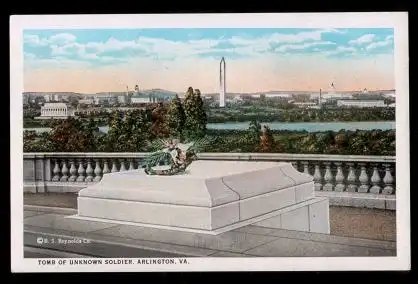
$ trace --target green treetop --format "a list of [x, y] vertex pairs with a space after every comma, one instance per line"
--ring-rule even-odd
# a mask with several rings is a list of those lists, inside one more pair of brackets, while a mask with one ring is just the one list
[[69, 118], [65, 120], [59, 121], [54, 125], [50, 134], [50, 138], [55, 151], [60, 152], [82, 152], [95, 151], [95, 145], [94, 136], [92, 132], [91, 134], [92, 129], [87, 127], [80, 120]]
[[207, 121], [207, 117], [206, 113], [204, 109], [204, 104], [201, 95], [200, 90], [197, 89], [193, 91], [193, 87], [189, 87], [186, 93], [186, 96], [184, 101], [185, 123], [185, 130], [187, 137], [192, 139], [199, 138], [205, 136], [207, 128], [206, 127]]
[[171, 136], [180, 137], [182, 136], [183, 129], [185, 122], [185, 118], [186, 120], [184, 109], [181, 102], [181, 101], [177, 94], [171, 101], [167, 111], [167, 121], [170, 131]]

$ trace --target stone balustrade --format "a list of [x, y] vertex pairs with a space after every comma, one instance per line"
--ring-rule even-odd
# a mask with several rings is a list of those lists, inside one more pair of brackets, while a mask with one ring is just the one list
[[[387, 206], [387, 198], [395, 202], [396, 183], [395, 179], [396, 173], [396, 158], [391, 156], [361, 156], [339, 155], [297, 154], [262, 153], [201, 153], [198, 157], [205, 160], [237, 160], [260, 161], [276, 161], [291, 162], [296, 169], [313, 176], [315, 183], [315, 189], [319, 195], [330, 196], [336, 200], [343, 195], [349, 198], [377, 198], [382, 201], [384, 205], [377, 207], [394, 207], [393, 205]], [[92, 183], [100, 181], [102, 177], [106, 173], [138, 169], [142, 167], [141, 161], [148, 153], [24, 153], [24, 191], [34, 192], [57, 191], [61, 192], [76, 191]]]
[[217, 160], [238, 160], [261, 161], [277, 161], [290, 162], [298, 171], [313, 175], [315, 182], [315, 189], [318, 191], [326, 191], [370, 193], [383, 194], [388, 195], [395, 194], [396, 158], [389, 156], [362, 156], [340, 155], [297, 154], [245, 153], [205, 153], [200, 156], [200, 159]]

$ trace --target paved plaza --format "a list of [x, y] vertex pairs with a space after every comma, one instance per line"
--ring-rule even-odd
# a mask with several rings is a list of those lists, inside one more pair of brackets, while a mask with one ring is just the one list
[[[338, 236], [380, 240], [391, 241], [396, 241], [396, 215], [395, 211], [378, 209], [335, 206], [330, 206], [330, 220], [331, 234]], [[77, 194], [73, 193], [26, 193], [24, 196], [24, 205], [34, 205], [51, 207], [70, 208], [77, 209]]]
[[325, 257], [364, 256], [396, 256], [396, 242], [311, 233], [259, 227], [251, 225], [217, 235], [209, 235], [136, 226], [105, 223], [101, 222], [71, 219], [66, 217], [76, 214], [76, 209], [38, 206], [25, 206], [24, 217], [24, 235], [25, 257], [107, 257], [111, 258], [120, 257]]

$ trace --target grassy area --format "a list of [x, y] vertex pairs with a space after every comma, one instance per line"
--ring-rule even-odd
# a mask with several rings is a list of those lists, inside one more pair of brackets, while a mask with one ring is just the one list
[[29, 119], [24, 119], [23, 122], [23, 128], [33, 128], [48, 127], [46, 122], [41, 120]]
[[321, 109], [287, 108], [283, 106], [273, 105], [268, 104], [262, 105], [232, 105], [225, 108], [207, 108], [208, 123], [242, 122], [256, 120], [266, 122], [336, 122], [343, 121], [347, 122], [354, 121], [391, 121], [395, 120], [395, 108], [325, 108]]

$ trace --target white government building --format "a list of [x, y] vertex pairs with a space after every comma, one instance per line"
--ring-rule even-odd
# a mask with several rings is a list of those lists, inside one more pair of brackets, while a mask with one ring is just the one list
[[119, 105], [120, 104], [126, 104], [130, 103], [129, 96], [128, 94], [124, 95], [120, 95], [117, 97]]
[[82, 99], [77, 102], [80, 104], [89, 105], [93, 105], [94, 103], [94, 99]]
[[292, 97], [292, 95], [287, 93], [269, 93], [264, 95], [266, 96], [264, 97], [269, 98], [284, 98], [291, 99]]
[[65, 119], [69, 117], [74, 116], [74, 110], [66, 104], [64, 103], [45, 103], [41, 108], [41, 116], [35, 118], [38, 119]]
[[354, 100], [338, 100], [337, 102], [337, 106], [340, 107], [358, 107], [362, 108], [371, 107], [386, 107], [385, 101], [383, 100], [356, 100], [352, 99]]

